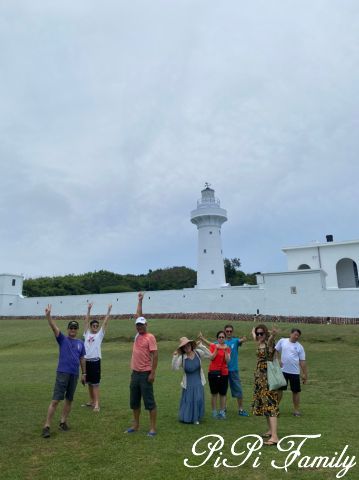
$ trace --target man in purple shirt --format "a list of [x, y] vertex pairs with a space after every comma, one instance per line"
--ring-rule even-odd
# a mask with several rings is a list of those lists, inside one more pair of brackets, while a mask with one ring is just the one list
[[48, 409], [47, 416], [42, 432], [42, 438], [49, 438], [51, 421], [54, 415], [60, 401], [65, 399], [64, 405], [59, 426], [59, 430], [67, 431], [69, 428], [66, 422], [71, 409], [72, 403], [78, 380], [79, 372], [79, 367], [81, 364], [82, 375], [81, 382], [85, 384], [86, 373], [85, 350], [84, 343], [76, 338], [79, 327], [78, 321], [71, 321], [68, 323], [67, 336], [61, 333], [51, 316], [51, 305], [49, 304], [45, 310], [45, 315], [59, 345], [59, 358], [53, 397]]

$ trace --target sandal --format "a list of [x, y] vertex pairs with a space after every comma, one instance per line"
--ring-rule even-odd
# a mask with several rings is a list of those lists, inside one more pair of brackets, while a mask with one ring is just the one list
[[136, 433], [138, 430], [131, 427], [129, 428], [128, 429], [123, 432], [129, 434], [133, 433]]
[[271, 434], [269, 433], [265, 433], [261, 434], [261, 437], [264, 438], [270, 438], [271, 436]]
[[269, 440], [265, 442], [264, 441], [264, 445], [271, 446], [276, 446], [278, 442], [274, 442], [274, 441]]

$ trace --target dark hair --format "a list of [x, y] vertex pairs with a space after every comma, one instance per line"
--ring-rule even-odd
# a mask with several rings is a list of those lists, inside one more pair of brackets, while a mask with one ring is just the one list
[[95, 319], [94, 319], [90, 321], [90, 325], [94, 325], [92, 324], [97, 323], [99, 326], [99, 321]]
[[234, 328], [231, 324], [227, 324], [226, 326], [225, 324], [224, 330], [228, 329], [226, 328], [231, 328], [233, 332]]
[[225, 332], [222, 330], [221, 330], [217, 332], [216, 336], [217, 340], [219, 336], [222, 332], [224, 335], [225, 336], [226, 336]]
[[258, 329], [262, 329], [264, 331], [265, 335], [265, 339], [268, 339], [269, 335], [269, 332], [267, 326], [263, 324], [260, 324], [255, 327], [255, 332], [256, 334]]
[[292, 328], [291, 333], [291, 334], [297, 332], [298, 332], [300, 336], [301, 334], [301, 330], [298, 328]]

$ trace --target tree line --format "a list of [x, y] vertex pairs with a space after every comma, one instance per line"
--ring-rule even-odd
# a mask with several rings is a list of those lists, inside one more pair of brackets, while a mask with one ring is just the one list
[[[182, 266], [153, 270], [149, 270], [147, 274], [127, 274], [123, 275], [108, 271], [103, 270], [76, 275], [72, 274], [62, 276], [31, 278], [24, 280], [23, 292], [26, 297], [80, 295], [106, 293], [118, 293], [125, 292], [167, 290], [189, 288], [193, 288], [196, 283], [196, 271], [186, 267]], [[225, 259], [224, 263], [227, 281], [232, 285], [255, 284], [255, 274], [246, 274], [239, 270], [240, 263], [238, 259]]]

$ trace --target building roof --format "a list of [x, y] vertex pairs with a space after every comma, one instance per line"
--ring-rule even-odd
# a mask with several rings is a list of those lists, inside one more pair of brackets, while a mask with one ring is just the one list
[[294, 246], [283, 247], [282, 250], [283, 252], [290, 250], [305, 249], [321, 247], [331, 247], [335, 246], [352, 245], [358, 244], [359, 246], [359, 240], [349, 240], [351, 241], [333, 242], [323, 242], [325, 243], [317, 242], [312, 242], [314, 243], [308, 245]]

